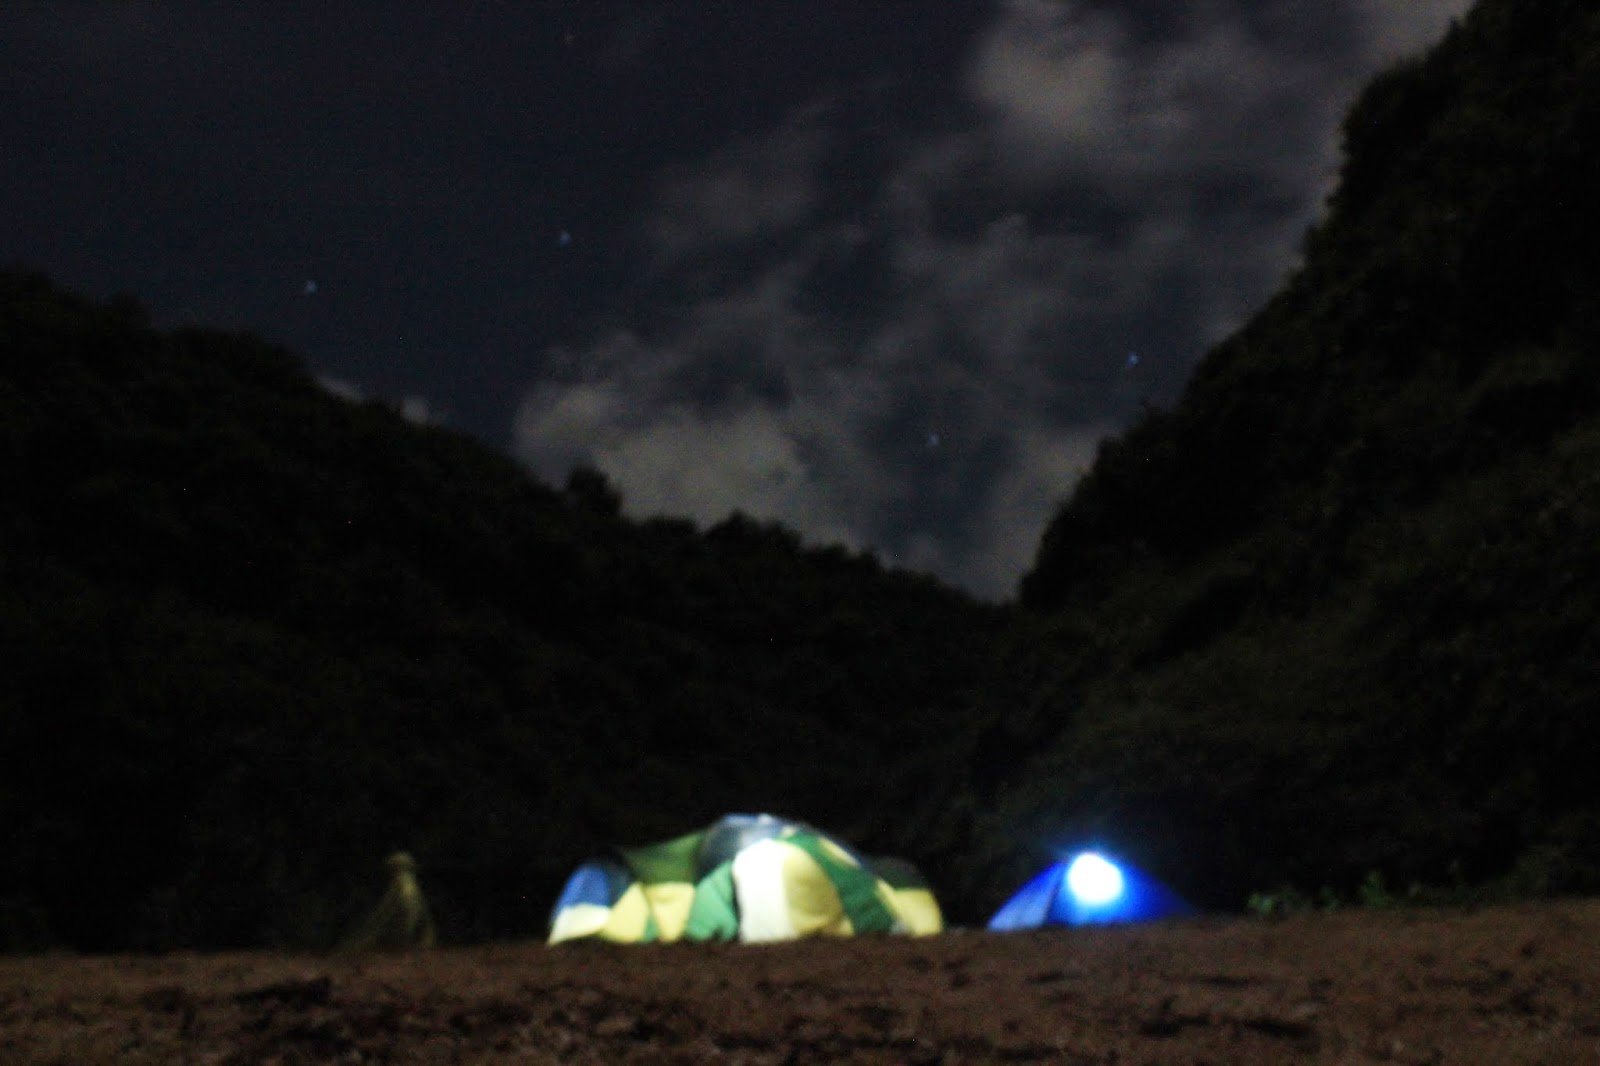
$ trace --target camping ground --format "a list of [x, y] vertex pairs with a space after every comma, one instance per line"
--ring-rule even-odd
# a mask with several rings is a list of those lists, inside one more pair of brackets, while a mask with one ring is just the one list
[[1226, 918], [1005, 934], [957, 931], [922, 939], [811, 940], [767, 945], [683, 944], [646, 946], [503, 944], [351, 958], [262, 953], [0, 958], [0, 1062], [11, 1063], [956, 1063], [1580, 1063], [1600, 1060], [1600, 900], [1568, 900], [1483, 909], [1351, 910], [1272, 919]]

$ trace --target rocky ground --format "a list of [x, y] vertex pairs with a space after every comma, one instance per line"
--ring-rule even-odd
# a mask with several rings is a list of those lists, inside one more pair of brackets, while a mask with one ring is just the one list
[[676, 945], [645, 947], [498, 945], [355, 959], [258, 953], [89, 958], [62, 956], [0, 959], [0, 1063], [994, 1063], [1600, 1063], [1600, 901], [1567, 901], [1477, 911], [1405, 910], [1303, 915], [1280, 920], [1206, 919], [1176, 924], [1000, 935], [960, 931], [922, 940], [875, 938], [762, 946]]

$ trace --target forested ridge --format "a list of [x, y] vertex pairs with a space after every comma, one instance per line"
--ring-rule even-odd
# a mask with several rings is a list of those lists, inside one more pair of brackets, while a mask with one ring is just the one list
[[292, 354], [252, 336], [150, 328], [133, 301], [92, 304], [17, 270], [0, 279], [0, 642], [9, 658], [0, 714], [0, 946], [82, 948], [326, 944], [371, 896], [379, 858], [393, 847], [413, 850], [447, 939], [537, 937], [562, 874], [597, 846], [676, 835], [730, 810], [774, 810], [921, 863], [956, 921], [978, 920], [1057, 846], [1095, 840], [1129, 855], [1204, 906], [1239, 907], [1248, 892], [1288, 885], [1348, 894], [1372, 878], [1454, 897], [1600, 891], [1600, 790], [1590, 765], [1600, 745], [1600, 217], [1600, 10], [1580, 0], [1484, 0], [1428, 55], [1399, 64], [1366, 88], [1346, 118], [1340, 182], [1293, 275], [1246, 326], [1207, 355], [1180, 399], [1109, 441], [1049, 524], [1015, 605], [986, 607], [936, 582], [738, 515], [711, 527], [625, 518], [602, 475], [582, 469], [558, 489], [466, 437], [327, 394]]
[[1600, 733], [1600, 263], [1595, 189], [1600, 187], [1600, 13], [1592, 2], [1484, 0], [1430, 54], [1399, 64], [1367, 87], [1343, 122], [1345, 160], [1326, 217], [1306, 238], [1303, 264], [1253, 320], [1205, 358], [1179, 401], [1110, 443], [1049, 527], [1020, 597], [1026, 609], [1048, 615], [1071, 695], [1040, 712], [1049, 750], [1011, 792], [1008, 820], [1124, 832], [1155, 853], [1161, 866], [1216, 900], [1282, 881], [1347, 890], [1375, 871], [1392, 886], [1496, 884], [1509, 893], [1600, 889], [1600, 789], [1591, 764]]
[[868, 555], [802, 545], [791, 531], [736, 515], [704, 531], [679, 521], [628, 522], [600, 475], [580, 469], [559, 492], [467, 437], [409, 423], [381, 404], [352, 404], [323, 391], [290, 353], [246, 335], [150, 329], [130, 301], [97, 307], [19, 272], [0, 280], [0, 439], [7, 454], [0, 619], [10, 667], [3, 691], [1, 893], [11, 939], [91, 947], [327, 942], [366, 897], [388, 849], [414, 849], [449, 936], [537, 936], [566, 870], [604, 843], [678, 834], [728, 810], [771, 808], [834, 826], [871, 847], [907, 849], [942, 822], [882, 802], [917, 776], [917, 758], [953, 741], [984, 632], [1003, 616], [921, 576], [887, 572]]

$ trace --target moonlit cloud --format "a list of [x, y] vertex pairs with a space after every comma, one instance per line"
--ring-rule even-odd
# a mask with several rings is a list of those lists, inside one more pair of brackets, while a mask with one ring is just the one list
[[[393, 408], [407, 422], [421, 426], [443, 424], [443, 418], [424, 397], [413, 395], [402, 398]], [[364, 390], [351, 382], [328, 376], [321, 376], [316, 379], [319, 385], [328, 393], [348, 403], [359, 404], [368, 402], [369, 398]]]
[[1385, 64], [1424, 49], [1440, 38], [1452, 22], [1464, 14], [1468, 6], [1465, 0], [1360, 0], [1355, 6], [1355, 16], [1363, 29], [1366, 44], [1365, 58], [1373, 64]]
[[905, 128], [848, 158], [853, 195], [833, 189], [849, 107], [812, 105], [775, 127], [664, 170], [644, 232], [651, 255], [647, 293], [616, 326], [587, 345], [563, 349], [525, 396], [514, 433], [518, 453], [553, 480], [577, 462], [595, 462], [620, 488], [632, 514], [685, 514], [709, 524], [736, 510], [783, 521], [813, 540], [871, 548], [891, 562], [933, 571], [991, 599], [1010, 596], [1050, 515], [1091, 462], [1099, 440], [1127, 425], [1144, 402], [1170, 402], [1205, 348], [1239, 325], [1278, 283], [1319, 210], [1337, 164], [1337, 121], [1362, 80], [1396, 56], [1428, 44], [1466, 4], [1367, 0], [1204, 3], [1162, 21], [1136, 21], [1124, 6], [1068, 0], [1004, 0], [965, 64], [963, 109], [925, 128]]
[[[1088, 240], [1035, 230], [1022, 212], [1005, 213], [967, 234], [940, 232], [927, 212], [904, 208], [919, 194], [912, 178], [887, 178], [873, 224], [815, 218], [755, 273], [664, 319], [651, 335], [620, 329], [585, 349], [561, 352], [557, 370], [527, 394], [515, 426], [519, 452], [552, 480], [578, 462], [593, 462], [614, 479], [633, 514], [687, 514], [709, 524], [736, 510], [783, 521], [813, 539], [876, 549], [891, 562], [956, 574], [986, 595], [1003, 596], [1024, 565], [1051, 506], [1076, 477], [1084, 449], [1110, 428], [1103, 420], [1062, 434], [1076, 449], [1072, 463], [1053, 463], [1059, 444], [1029, 436], [1027, 455], [1016, 450], [1016, 431], [1038, 421], [1048, 404], [1090, 415], [1113, 402], [1097, 392], [1123, 379], [1120, 354], [1085, 380], [1057, 374], [1049, 354], [1070, 340], [1071, 313], [1095, 314], [1091, 295], [1074, 296], [1099, 258]], [[880, 286], [862, 315], [815, 296], [865, 264]], [[788, 217], [750, 241], [772, 241], [795, 228]], [[1140, 303], [1127, 294], [1110, 303], [1123, 311]], [[1046, 487], [1042, 469], [1062, 479]]]
[[1307, 164], [1306, 139], [1320, 137], [1330, 102], [1320, 91], [1323, 74], [1321, 58], [1277, 49], [1238, 19], [1190, 20], [1179, 38], [1138, 40], [1111, 11], [1059, 0], [1010, 0], [1000, 22], [976, 53], [969, 72], [973, 95], [989, 112], [1000, 149], [999, 162], [1019, 175], [1041, 181], [1094, 177], [1106, 195], [1135, 199], [1168, 182], [1244, 177], [1256, 181], [1298, 183]]
[[826, 131], [818, 125], [817, 109], [811, 108], [776, 129], [726, 145], [704, 160], [670, 167], [659, 185], [655, 211], [648, 224], [650, 244], [658, 265], [667, 268], [686, 256], [723, 249], [798, 224], [815, 206], [819, 196], [817, 164], [826, 144]]
[[435, 425], [441, 422], [439, 415], [431, 407], [425, 398], [413, 395], [404, 397], [399, 404], [398, 413], [407, 421], [416, 425]]
[[[814, 366], [784, 399], [758, 399], [754, 386], [721, 400], [697, 394], [693, 374], [700, 361], [672, 348], [651, 348], [632, 335], [618, 334], [580, 357], [585, 367], [578, 380], [551, 383], [529, 393], [519, 412], [515, 434], [525, 457], [551, 476], [581, 461], [596, 464], [623, 490], [629, 511], [637, 515], [685, 514], [710, 522], [736, 511], [783, 521], [819, 540], [863, 546], [862, 530], [870, 527], [870, 510], [894, 494], [893, 487], [871, 480], [872, 458], [862, 444], [860, 395], [850, 395], [851, 378], [834, 378]], [[714, 336], [727, 322], [701, 323]], [[692, 333], [683, 339], [691, 345], [706, 335]], [[751, 366], [746, 384], [761, 375]]]
[[1022, 426], [1011, 440], [1011, 458], [987, 496], [974, 536], [974, 548], [962, 562], [970, 586], [981, 589], [1010, 589], [1019, 575], [1032, 565], [1039, 536], [1056, 507], [1065, 499], [1068, 491], [1091, 466], [1099, 443], [1119, 427], [1112, 424], [1086, 423], [1070, 430]]
[[359, 403], [365, 401], [365, 396], [362, 390], [353, 383], [341, 379], [325, 376], [316, 379], [322, 388], [334, 396], [351, 403]]

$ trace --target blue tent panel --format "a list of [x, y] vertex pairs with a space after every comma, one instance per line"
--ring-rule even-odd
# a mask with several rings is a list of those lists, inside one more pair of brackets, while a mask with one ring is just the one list
[[626, 867], [617, 862], [603, 859], [585, 862], [570, 876], [552, 910], [552, 918], [568, 907], [581, 904], [589, 904], [606, 907], [613, 906], [634, 880]]
[[1007, 930], [1030, 929], [1054, 923], [1051, 916], [1058, 896], [1062, 893], [1065, 882], [1066, 863], [1058, 862], [1048, 867], [1024, 885], [993, 917], [988, 924], [989, 930]]

